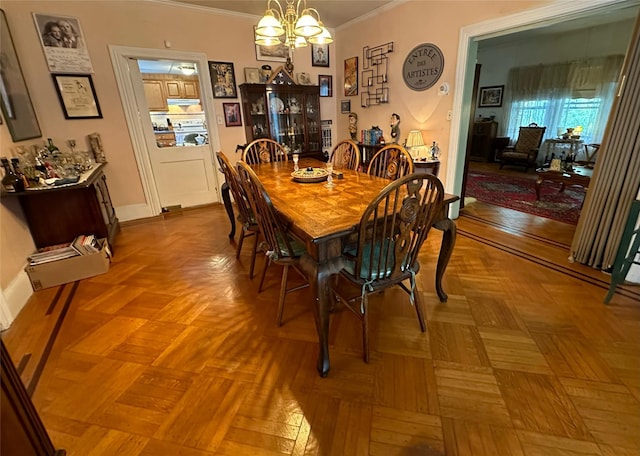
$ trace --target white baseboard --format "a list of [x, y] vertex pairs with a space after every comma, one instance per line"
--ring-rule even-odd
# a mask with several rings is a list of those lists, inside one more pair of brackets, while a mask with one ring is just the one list
[[23, 270], [16, 276], [7, 289], [1, 290], [0, 299], [0, 330], [8, 329], [19, 313], [26, 304], [33, 293], [31, 283], [26, 272]]
[[153, 214], [149, 205], [143, 204], [135, 204], [137, 205], [122, 206], [115, 208], [117, 217], [120, 222], [128, 221], [152, 217], [159, 214]]

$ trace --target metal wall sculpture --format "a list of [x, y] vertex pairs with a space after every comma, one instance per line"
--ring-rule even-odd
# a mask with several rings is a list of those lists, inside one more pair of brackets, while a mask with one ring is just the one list
[[389, 103], [388, 71], [388, 59], [387, 54], [393, 52], [393, 41], [385, 44], [371, 48], [367, 46], [363, 48], [361, 104], [364, 108], [374, 105]]

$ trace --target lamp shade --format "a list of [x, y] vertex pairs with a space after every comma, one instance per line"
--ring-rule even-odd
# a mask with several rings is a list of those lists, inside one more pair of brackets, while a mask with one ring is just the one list
[[308, 10], [304, 10], [302, 14], [295, 24], [294, 31], [295, 35], [300, 36], [307, 38], [321, 33], [322, 29], [319, 25], [316, 19], [310, 14]]
[[411, 130], [408, 135], [406, 143], [406, 147], [409, 148], [423, 146], [425, 145], [422, 134], [423, 133], [419, 130]]
[[333, 42], [333, 39], [330, 33], [323, 24], [322, 21], [317, 22], [321, 28], [322, 32], [309, 38], [308, 41], [314, 44], [329, 44]]
[[270, 10], [266, 10], [264, 16], [260, 20], [256, 28], [256, 35], [267, 37], [278, 37], [283, 35], [285, 31], [280, 22], [274, 15], [272, 10], [268, 9]]
[[277, 45], [282, 43], [280, 39], [276, 37], [271, 37], [256, 35], [255, 44], [261, 45], [264, 46], [268, 46]]
[[308, 45], [307, 40], [303, 37], [299, 36], [295, 38], [295, 48], [307, 47]]

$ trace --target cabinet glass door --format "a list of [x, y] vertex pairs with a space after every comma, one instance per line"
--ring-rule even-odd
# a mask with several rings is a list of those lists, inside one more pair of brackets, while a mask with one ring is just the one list
[[279, 90], [278, 92], [267, 90], [269, 118], [269, 122], [271, 131], [271, 138], [283, 145], [288, 147], [293, 152], [303, 152], [305, 139], [304, 136], [304, 115], [302, 111], [303, 101], [303, 95], [295, 91], [287, 91]]
[[308, 152], [317, 152], [321, 150], [321, 138], [320, 133], [321, 127], [319, 103], [318, 97], [313, 95], [307, 94], [305, 102], [306, 114], [306, 121], [308, 137], [307, 140], [308, 148]]

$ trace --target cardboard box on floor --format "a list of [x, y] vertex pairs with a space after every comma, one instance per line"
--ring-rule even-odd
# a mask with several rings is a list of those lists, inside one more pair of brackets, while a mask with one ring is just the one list
[[78, 256], [32, 266], [30, 265], [25, 268], [31, 282], [32, 286], [35, 291], [63, 284], [106, 273], [109, 269], [111, 254], [106, 238], [99, 241], [102, 247], [98, 253]]

